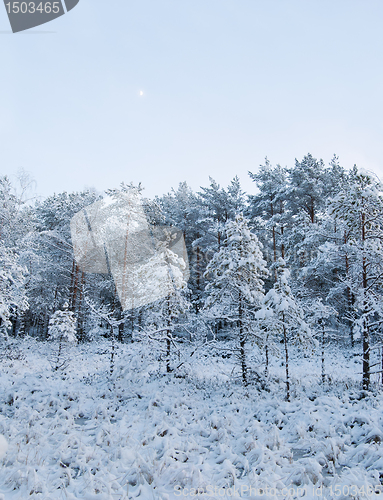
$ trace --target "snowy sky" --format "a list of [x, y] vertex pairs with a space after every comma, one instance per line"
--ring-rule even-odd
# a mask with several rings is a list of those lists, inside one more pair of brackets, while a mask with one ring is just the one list
[[383, 57], [383, 2], [379, 0], [81, 0], [77, 7], [61, 18], [28, 32], [11, 34], [5, 9], [0, 9], [1, 76], [0, 127], [0, 173], [12, 175], [22, 166], [37, 180], [37, 190], [41, 195], [93, 186], [99, 189], [117, 187], [121, 181], [142, 181], [149, 196], [166, 192], [185, 179], [194, 189], [208, 184], [209, 174], [225, 187], [236, 173], [247, 191], [255, 191], [246, 171], [255, 171], [266, 155], [273, 164], [292, 165], [295, 157], [301, 158], [308, 152], [329, 162], [335, 152], [344, 167], [350, 167], [355, 163], [383, 177]]

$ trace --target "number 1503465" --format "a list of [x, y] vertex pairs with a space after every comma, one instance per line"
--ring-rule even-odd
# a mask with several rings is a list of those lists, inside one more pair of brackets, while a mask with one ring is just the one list
[[58, 14], [60, 11], [60, 2], [42, 2], [38, 3], [32, 2], [23, 2], [15, 1], [13, 2], [8, 2], [6, 5], [5, 3], [8, 13], [20, 14], [30, 13], [28, 14], [39, 13], [44, 13], [48, 14], [51, 13]]

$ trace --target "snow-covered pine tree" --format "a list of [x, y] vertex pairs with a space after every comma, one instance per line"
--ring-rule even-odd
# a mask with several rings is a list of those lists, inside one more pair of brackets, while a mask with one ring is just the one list
[[234, 220], [237, 214], [241, 213], [245, 207], [245, 193], [242, 191], [238, 177], [234, 177], [227, 189], [222, 188], [211, 178], [209, 178], [211, 183], [209, 188], [201, 187], [202, 191], [198, 193], [198, 200], [201, 206], [199, 219], [197, 221], [198, 230], [201, 236], [195, 241], [193, 245], [199, 245], [204, 253], [212, 255], [215, 252], [219, 250], [223, 240], [225, 223], [229, 220]]
[[317, 241], [312, 236], [316, 229], [326, 204], [326, 169], [322, 159], [318, 160], [309, 153], [299, 162], [296, 158], [294, 167], [288, 169], [288, 183], [284, 191], [286, 211], [286, 229], [285, 233], [286, 259], [289, 263], [292, 279], [300, 280], [300, 269], [308, 264], [311, 259], [315, 257], [317, 248]]
[[256, 184], [259, 190], [258, 194], [249, 196], [249, 206], [248, 210], [249, 216], [253, 219], [257, 219], [258, 223], [267, 235], [264, 239], [266, 240], [271, 255], [268, 260], [275, 262], [280, 255], [284, 259], [284, 244], [283, 240], [284, 228], [284, 218], [285, 206], [284, 195], [287, 183], [286, 172], [280, 165], [273, 167], [266, 156], [265, 164], [260, 166], [258, 172], [254, 174], [249, 171], [249, 175]]
[[18, 183], [14, 187], [7, 176], [0, 177], [0, 240], [4, 243], [6, 247], [14, 249], [18, 247], [19, 243], [25, 234], [33, 228], [33, 208], [26, 203], [30, 200], [27, 195], [33, 181], [29, 177], [25, 172], [21, 171], [18, 175]]
[[308, 304], [308, 314], [307, 321], [310, 326], [312, 333], [314, 337], [320, 338], [321, 358], [321, 374], [322, 384], [324, 384], [326, 380], [325, 361], [325, 352], [326, 342], [329, 336], [329, 330], [331, 327], [331, 319], [338, 315], [336, 311], [332, 306], [323, 303], [322, 299], [317, 299]]
[[[84, 299], [90, 311], [93, 320], [97, 319], [99, 323], [107, 325], [108, 333], [108, 337], [111, 341], [109, 373], [110, 377], [112, 377], [114, 372], [116, 345], [116, 340], [120, 335], [120, 328], [124, 323], [125, 319], [121, 313], [121, 305], [118, 301], [116, 288], [115, 293], [114, 308], [109, 308], [104, 303], [102, 306], [98, 306], [85, 295]], [[117, 301], [119, 307], [115, 307]]]
[[316, 222], [319, 212], [324, 206], [325, 200], [324, 196], [325, 190], [325, 167], [322, 159], [318, 160], [309, 153], [299, 162], [296, 158], [294, 167], [288, 170], [289, 176], [289, 186], [286, 192], [287, 204], [293, 214], [297, 214], [303, 212], [312, 224]]
[[193, 192], [186, 182], [179, 183], [178, 190], [173, 190], [162, 197], [157, 199], [157, 201], [162, 210], [163, 218], [162, 225], [172, 226], [182, 231], [189, 259], [190, 277], [189, 285], [191, 292], [191, 300], [195, 311], [197, 314], [201, 306], [201, 302], [203, 291], [203, 273], [205, 269], [205, 264], [203, 261], [203, 255], [199, 245], [193, 246], [193, 242], [200, 238], [199, 226], [197, 222], [200, 218], [202, 209], [201, 202]]
[[23, 239], [28, 232], [32, 230], [34, 217], [33, 208], [27, 204], [28, 199], [27, 195], [33, 181], [21, 170], [18, 174], [18, 181], [14, 187], [7, 176], [0, 176], [0, 310], [0, 328], [3, 332], [7, 331], [14, 335], [18, 334], [25, 314], [28, 309], [26, 286], [28, 272], [21, 257], [24, 250], [22, 246]]
[[[83, 292], [85, 284], [85, 275], [76, 264], [73, 253], [70, 230], [70, 221], [74, 214], [101, 197], [91, 189], [81, 192], [69, 193], [65, 192], [52, 195], [41, 202], [37, 202], [34, 208], [36, 220], [36, 230], [28, 236], [28, 257], [24, 260], [33, 279], [28, 280], [27, 288], [33, 324], [37, 325], [46, 337], [48, 326], [48, 318], [63, 302], [68, 301], [69, 309], [73, 311], [78, 319], [85, 315], [84, 310]], [[77, 326], [78, 337], [81, 337], [81, 320]], [[92, 275], [91, 280], [96, 280]]]
[[220, 250], [214, 254], [206, 269], [206, 277], [210, 279], [206, 287], [207, 297], [205, 303], [205, 309], [211, 318], [224, 319], [232, 325], [233, 336], [237, 344], [236, 351], [239, 357], [243, 383], [247, 386], [248, 380], [248, 371], [246, 359], [246, 343], [250, 336], [261, 346], [264, 340], [260, 331], [257, 327], [254, 313], [261, 305], [264, 295], [263, 280], [268, 274], [265, 261], [262, 255], [261, 246], [257, 236], [250, 231], [248, 222], [241, 213], [232, 221], [228, 221], [225, 226], [224, 237]]
[[[315, 297], [326, 300], [340, 269], [344, 267], [345, 261], [344, 256], [339, 255], [336, 264], [333, 259], [326, 259], [331, 245], [338, 244], [344, 240], [345, 234], [339, 221], [335, 222], [333, 217], [329, 216], [325, 210], [326, 203], [339, 192], [345, 181], [345, 172], [339, 164], [335, 155], [328, 168], [324, 169], [313, 186], [306, 186], [312, 199], [310, 212], [303, 208], [296, 214], [292, 215], [294, 221], [290, 231], [290, 236], [295, 232], [295, 246], [289, 248], [290, 252], [294, 249], [294, 254], [303, 257], [295, 260], [296, 266], [292, 274], [297, 278], [292, 288], [298, 292], [300, 297], [310, 301]], [[338, 306], [342, 306], [339, 301], [343, 302], [337, 293]], [[319, 204], [318, 200], [320, 193], [323, 198]], [[290, 259], [292, 267], [295, 262]], [[321, 161], [318, 166], [321, 168]], [[294, 240], [290, 238], [290, 243]]]
[[282, 337], [285, 353], [286, 393], [286, 400], [290, 401], [289, 349], [290, 342], [299, 343], [306, 347], [314, 344], [310, 329], [304, 319], [304, 314], [302, 309], [296, 300], [292, 293], [289, 285], [290, 273], [283, 259], [279, 258], [274, 266], [277, 273], [277, 279], [272, 289], [266, 294], [263, 304], [263, 309], [258, 316], [264, 319], [264, 324], [269, 332]]
[[183, 259], [168, 248], [169, 240], [176, 235], [169, 231], [165, 240], [156, 242], [158, 246], [154, 255], [148, 262], [143, 265], [140, 271], [140, 275], [145, 276], [145, 283], [138, 281], [136, 285], [137, 296], [147, 297], [148, 305], [142, 307], [141, 313], [145, 316], [145, 326], [143, 332], [140, 336], [144, 341], [149, 341], [152, 351], [153, 347], [157, 352], [163, 352], [166, 362], [166, 370], [169, 374], [173, 369], [171, 365], [172, 347], [177, 343], [174, 334], [179, 317], [189, 309], [190, 305], [186, 295], [187, 285], [183, 272], [186, 265]]
[[143, 314], [144, 316], [144, 341], [149, 342], [152, 352], [160, 353], [160, 358], [165, 360], [167, 374], [173, 372], [174, 368], [172, 360], [174, 356], [174, 348], [177, 348], [177, 339], [176, 330], [181, 330], [180, 318], [186, 314], [190, 306], [190, 304], [186, 296], [186, 290], [174, 289], [170, 294], [147, 307]]
[[63, 346], [75, 343], [77, 342], [76, 331], [76, 319], [74, 313], [68, 309], [68, 303], [65, 303], [62, 310], [55, 311], [49, 320], [48, 333], [50, 339], [58, 342], [57, 355], [53, 367], [55, 371], [65, 366], [67, 359], [62, 360], [63, 356]]
[[26, 297], [24, 285], [27, 273], [26, 269], [19, 264], [18, 260], [18, 255], [10, 249], [6, 248], [4, 244], [0, 241], [0, 333], [6, 336], [11, 324], [10, 317], [17, 310], [21, 312], [25, 311], [28, 307], [28, 302]]
[[354, 328], [361, 333], [363, 348], [363, 389], [368, 391], [370, 384], [370, 338], [373, 330], [380, 330], [383, 320], [382, 296], [383, 268], [383, 187], [379, 180], [368, 172], [359, 171], [355, 165], [349, 174], [347, 183], [330, 205], [330, 212], [335, 219], [339, 221], [346, 227], [348, 232], [347, 245], [348, 269], [344, 278], [346, 286], [350, 291], [355, 301], [354, 307], [357, 314], [354, 323]]

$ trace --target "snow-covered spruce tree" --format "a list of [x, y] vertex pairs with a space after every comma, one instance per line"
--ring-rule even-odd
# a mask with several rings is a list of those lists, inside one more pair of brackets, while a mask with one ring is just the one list
[[289, 345], [291, 342], [298, 343], [305, 347], [311, 346], [315, 343], [312, 338], [310, 329], [304, 319], [304, 314], [302, 309], [294, 297], [289, 286], [290, 273], [283, 259], [279, 258], [274, 266], [277, 273], [277, 279], [273, 287], [265, 296], [262, 309], [258, 314], [258, 318], [263, 318], [264, 324], [269, 332], [282, 337], [285, 353], [286, 393], [286, 400], [290, 401], [289, 351]]
[[250, 338], [262, 347], [264, 341], [261, 331], [257, 328], [254, 313], [261, 305], [264, 295], [263, 280], [268, 274], [265, 261], [262, 255], [261, 246], [257, 236], [250, 231], [247, 220], [240, 214], [232, 221], [228, 221], [225, 226], [224, 237], [220, 250], [215, 253], [206, 270], [206, 277], [210, 279], [206, 287], [207, 297], [205, 303], [205, 309], [211, 318], [224, 319], [232, 325], [233, 336], [237, 343], [236, 352], [239, 357], [243, 382], [246, 386], [248, 382], [248, 372], [245, 349], [247, 340]]
[[50, 339], [58, 342], [57, 353], [53, 364], [53, 368], [56, 372], [59, 368], [63, 368], [67, 362], [67, 358], [63, 359], [64, 355], [63, 351], [65, 346], [77, 342], [76, 333], [76, 319], [74, 313], [68, 309], [68, 304], [64, 303], [63, 310], [57, 310], [51, 317], [49, 321], [48, 334]]
[[356, 314], [354, 321], [354, 330], [358, 330], [361, 334], [363, 347], [363, 389], [368, 391], [370, 384], [370, 337], [374, 329], [380, 331], [383, 320], [382, 295], [383, 275], [383, 187], [379, 180], [369, 173], [359, 171], [355, 165], [349, 174], [347, 183], [330, 205], [329, 210], [331, 215], [338, 221], [347, 228], [348, 236], [344, 246], [347, 253], [347, 272], [344, 277], [346, 288], [351, 294], [355, 302], [353, 304]]

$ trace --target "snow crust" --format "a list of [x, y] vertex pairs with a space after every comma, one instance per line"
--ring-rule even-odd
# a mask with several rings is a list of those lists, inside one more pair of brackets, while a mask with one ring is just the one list
[[[201, 348], [195, 361], [176, 374], [166, 374], [155, 353], [143, 352], [141, 343], [118, 345], [114, 375], [109, 379], [109, 344], [105, 342], [79, 346], [65, 372], [53, 372], [49, 363], [50, 345], [29, 340], [12, 345], [13, 356], [3, 358], [0, 367], [0, 435], [0, 453], [10, 446], [0, 462], [0, 497], [9, 500], [41, 499], [100, 500], [192, 498], [191, 488], [200, 488], [200, 498], [276, 498], [272, 495], [228, 495], [238, 488], [276, 488], [278, 498], [318, 498], [316, 488], [323, 487], [322, 498], [351, 498], [334, 494], [336, 485], [360, 488], [380, 484], [379, 474], [383, 471], [383, 431], [382, 394], [378, 388], [367, 397], [360, 398], [358, 367], [351, 353], [337, 350], [329, 356], [328, 371], [331, 382], [321, 388], [319, 358], [302, 358], [302, 353], [292, 349], [292, 402], [283, 401], [285, 391], [281, 359], [275, 359], [270, 369], [270, 379], [265, 391], [259, 391], [255, 384], [244, 388], [232, 374], [235, 361], [217, 352], [214, 356]], [[287, 485], [297, 493], [289, 496], [281, 493]], [[257, 368], [257, 358], [250, 353], [253, 369]], [[300, 488], [308, 487], [303, 497]], [[354, 498], [368, 498], [358, 493]]]
[[4, 436], [2, 435], [0, 435], [0, 459], [2, 459], [5, 455], [7, 451], [8, 447], [8, 444]]

